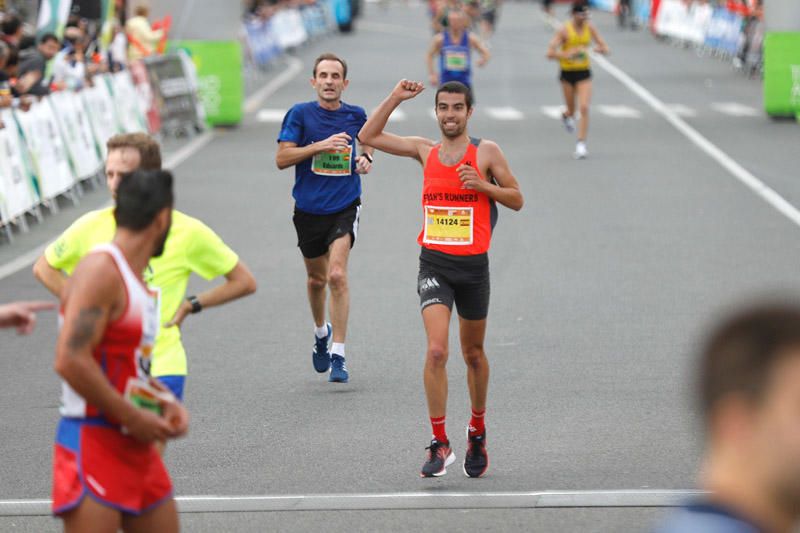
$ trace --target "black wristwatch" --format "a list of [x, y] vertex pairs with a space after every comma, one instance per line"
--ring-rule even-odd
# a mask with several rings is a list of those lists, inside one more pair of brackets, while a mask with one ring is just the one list
[[203, 310], [201, 309], [203, 308], [197, 296], [192, 295], [192, 296], [187, 297], [187, 301], [191, 304], [192, 308], [191, 309], [191, 313], [194, 314], [198, 313]]
[[364, 153], [360, 154], [367, 159], [370, 164], [374, 163], [373, 162], [373, 159], [368, 153], [364, 152]]

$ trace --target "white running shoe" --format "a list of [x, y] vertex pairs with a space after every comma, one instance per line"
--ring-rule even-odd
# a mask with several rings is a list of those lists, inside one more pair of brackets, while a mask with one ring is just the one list
[[575, 148], [574, 157], [576, 159], [584, 159], [588, 156], [588, 152], [585, 141], [578, 141]]
[[562, 121], [567, 132], [571, 134], [575, 132], [576, 128], [576, 123], [574, 117], [566, 115], [562, 113]]

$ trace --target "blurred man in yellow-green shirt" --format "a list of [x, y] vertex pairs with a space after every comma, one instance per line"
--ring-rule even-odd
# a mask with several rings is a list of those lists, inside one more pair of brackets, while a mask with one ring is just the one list
[[[182, 400], [187, 372], [187, 362], [179, 327], [187, 315], [206, 308], [219, 305], [252, 293], [256, 290], [256, 281], [247, 267], [229, 247], [213, 231], [200, 221], [174, 209], [171, 226], [163, 253], [160, 257], [152, 258], [144, 274], [145, 282], [160, 294], [160, 315], [161, 325], [154, 348], [151, 373], [172, 390], [178, 398]], [[34, 276], [53, 294], [60, 297], [65, 282], [84, 255], [97, 245], [110, 242], [116, 232], [112, 206], [87, 213], [78, 219], [49, 246], [33, 267]], [[106, 165], [107, 184], [113, 198], [122, 175], [137, 169], [153, 170], [162, 168], [159, 144], [145, 133], [115, 135], [107, 142], [108, 154]], [[224, 275], [225, 282], [205, 292], [184, 299], [189, 278], [193, 272], [208, 280]]]

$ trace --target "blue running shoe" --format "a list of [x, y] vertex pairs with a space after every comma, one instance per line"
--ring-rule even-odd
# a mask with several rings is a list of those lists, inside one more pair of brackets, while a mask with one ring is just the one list
[[346, 365], [345, 358], [334, 353], [331, 357], [331, 370], [329, 378], [329, 382], [343, 383], [347, 383], [349, 379], [349, 375]]
[[319, 373], [324, 373], [328, 371], [331, 365], [331, 357], [328, 348], [328, 346], [332, 336], [332, 326], [328, 322], [327, 327], [328, 335], [322, 339], [315, 336], [315, 344], [312, 354], [312, 358], [314, 369]]

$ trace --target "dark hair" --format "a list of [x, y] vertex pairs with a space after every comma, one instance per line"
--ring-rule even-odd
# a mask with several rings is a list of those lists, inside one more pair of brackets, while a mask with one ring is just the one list
[[347, 75], [348, 69], [346, 62], [344, 60], [332, 53], [323, 53], [315, 59], [314, 66], [312, 72], [312, 76], [316, 79], [316, 73], [319, 63], [326, 60], [337, 61], [342, 65], [343, 69], [343, 79], [347, 79]]
[[18, 16], [12, 15], [4, 18], [0, 24], [0, 28], [5, 35], [12, 35], [16, 33], [22, 26], [22, 22]]
[[800, 350], [800, 306], [792, 304], [763, 304], [740, 312], [722, 323], [712, 334], [706, 344], [701, 356], [698, 389], [701, 410], [706, 419], [710, 416], [720, 400], [731, 394], [741, 394], [753, 405], [764, 397], [774, 366], [794, 349]]
[[473, 98], [471, 89], [466, 85], [457, 81], [449, 81], [440, 86], [435, 95], [435, 104], [438, 105], [438, 100], [439, 94], [443, 92], [448, 93], [461, 94], [465, 95], [467, 108], [471, 108], [473, 104]]
[[59, 39], [54, 33], [45, 33], [39, 37], [38, 44], [41, 44], [40, 45], [52, 40], [53, 41], [60, 44], [60, 40]]
[[161, 210], [172, 207], [174, 203], [173, 184], [173, 176], [169, 171], [157, 170], [137, 170], [122, 177], [116, 192], [116, 205], [114, 214], [117, 226], [136, 231], [140, 231], [149, 226]]
[[140, 156], [140, 161], [139, 168], [146, 170], [160, 170], [162, 165], [161, 151], [158, 142], [149, 135], [145, 133], [139, 132], [135, 133], [117, 134], [108, 139], [106, 147], [108, 151], [117, 149], [130, 148], [137, 150]]
[[589, 7], [588, 3], [584, 0], [576, 0], [573, 4], [571, 9], [572, 13], [586, 13], [589, 11]]

